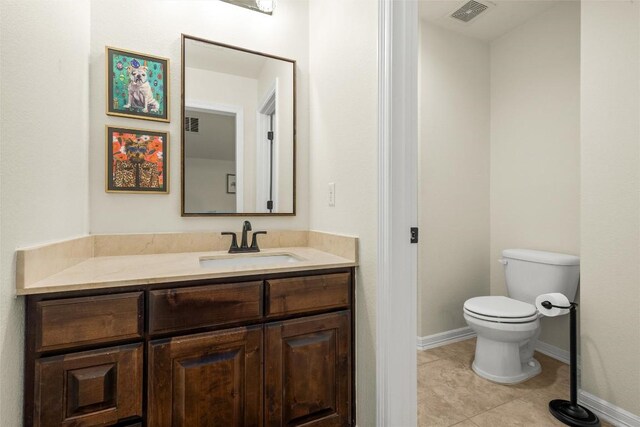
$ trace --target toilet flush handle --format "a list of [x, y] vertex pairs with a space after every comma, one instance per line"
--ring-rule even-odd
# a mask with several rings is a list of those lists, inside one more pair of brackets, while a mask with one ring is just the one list
[[508, 261], [505, 259], [501, 258], [499, 259], [498, 260], [498, 261], [500, 264], [507, 265]]

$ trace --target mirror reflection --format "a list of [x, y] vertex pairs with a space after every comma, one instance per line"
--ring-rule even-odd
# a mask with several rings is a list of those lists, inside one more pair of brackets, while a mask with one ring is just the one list
[[290, 215], [295, 214], [295, 139], [295, 62], [261, 53], [253, 52], [183, 35], [183, 131], [182, 146], [183, 166], [182, 211], [184, 216], [201, 215], [231, 215], [235, 214]]

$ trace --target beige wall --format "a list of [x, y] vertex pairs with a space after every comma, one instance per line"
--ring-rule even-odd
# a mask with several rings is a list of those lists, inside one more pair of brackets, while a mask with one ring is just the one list
[[[563, 2], [488, 44], [427, 24], [423, 24], [421, 53], [420, 225], [426, 238], [420, 248], [419, 280], [420, 284], [419, 335], [426, 336], [466, 326], [461, 307], [466, 299], [474, 296], [506, 294], [503, 270], [497, 260], [505, 248], [521, 247], [579, 254], [579, 160], [580, 5], [574, 2]], [[542, 341], [568, 350], [568, 319], [543, 319]]]
[[87, 163], [88, 109], [89, 1], [61, 0], [53, 2], [47, 0], [15, 1], [1, 0], [0, 6], [0, 233], [0, 425], [10, 427], [22, 425], [24, 304], [22, 298], [15, 298], [15, 248], [82, 235], [88, 231], [88, 167]]
[[[181, 218], [180, 213], [180, 73], [180, 34], [184, 33], [224, 43], [294, 59], [297, 63], [297, 213], [295, 217], [256, 217], [251, 219], [256, 229], [307, 229], [309, 225], [308, 148], [309, 123], [308, 116], [309, 97], [308, 92], [309, 58], [308, 2], [299, 0], [278, 0], [277, 12], [269, 16], [219, 1], [184, 0], [176, 1], [135, 0], [93, 0], [91, 5], [90, 108], [90, 223], [92, 233], [113, 233], [200, 230], [239, 230], [242, 221], [234, 217], [194, 218]], [[104, 48], [105, 44], [171, 58], [171, 124], [105, 116], [105, 83]], [[170, 195], [144, 195], [104, 193], [104, 123], [120, 126], [130, 126], [170, 131]], [[144, 26], [123, 22], [123, 16], [144, 17]]]
[[419, 262], [418, 277], [419, 285], [418, 336], [426, 336], [467, 326], [461, 309], [467, 298], [489, 294], [489, 135], [490, 113], [489, 80], [489, 44], [432, 25], [422, 23], [420, 57], [420, 76], [419, 211], [419, 225], [424, 238], [419, 246]]
[[[550, 9], [492, 42], [491, 51], [491, 252], [488, 260], [491, 270], [491, 295], [506, 295], [502, 265], [497, 262], [502, 250], [508, 248], [527, 248], [575, 254], [580, 253], [580, 205], [580, 4], [576, 2], [564, 2]], [[558, 347], [568, 349], [568, 317], [543, 319], [541, 340]]]
[[187, 212], [211, 212], [213, 207], [220, 212], [234, 212], [236, 208], [236, 194], [227, 193], [227, 174], [235, 174], [236, 161], [228, 161], [200, 158], [191, 158], [187, 157], [185, 160], [185, 167], [188, 172], [185, 176], [185, 206]]
[[[375, 426], [376, 400], [376, 356], [375, 349], [377, 246], [377, 77], [377, 47], [378, 3], [370, 0], [311, 0], [309, 17], [310, 51], [310, 109], [311, 113], [310, 166], [310, 229], [355, 235], [359, 237], [360, 266], [358, 270], [356, 294], [357, 408], [358, 426]], [[334, 182], [336, 186], [336, 207], [328, 207], [328, 182]]]
[[582, 222], [581, 235], [581, 326], [582, 389], [640, 416], [640, 137], [640, 5], [636, 2], [613, 2], [585, 1], [582, 5], [582, 71], [581, 128], [582, 134], [581, 157], [582, 166], [581, 201]]

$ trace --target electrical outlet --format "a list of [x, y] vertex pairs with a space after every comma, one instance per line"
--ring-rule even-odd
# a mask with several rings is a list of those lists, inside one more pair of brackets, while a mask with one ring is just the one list
[[335, 205], [335, 183], [329, 183], [328, 198], [328, 203], [330, 207], [334, 207]]

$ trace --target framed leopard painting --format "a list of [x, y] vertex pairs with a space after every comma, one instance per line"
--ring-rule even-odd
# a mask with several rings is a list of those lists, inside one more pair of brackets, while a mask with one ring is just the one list
[[169, 133], [140, 129], [126, 128], [107, 126], [106, 131], [107, 160], [106, 169], [106, 192], [159, 193], [168, 193], [168, 155]]

